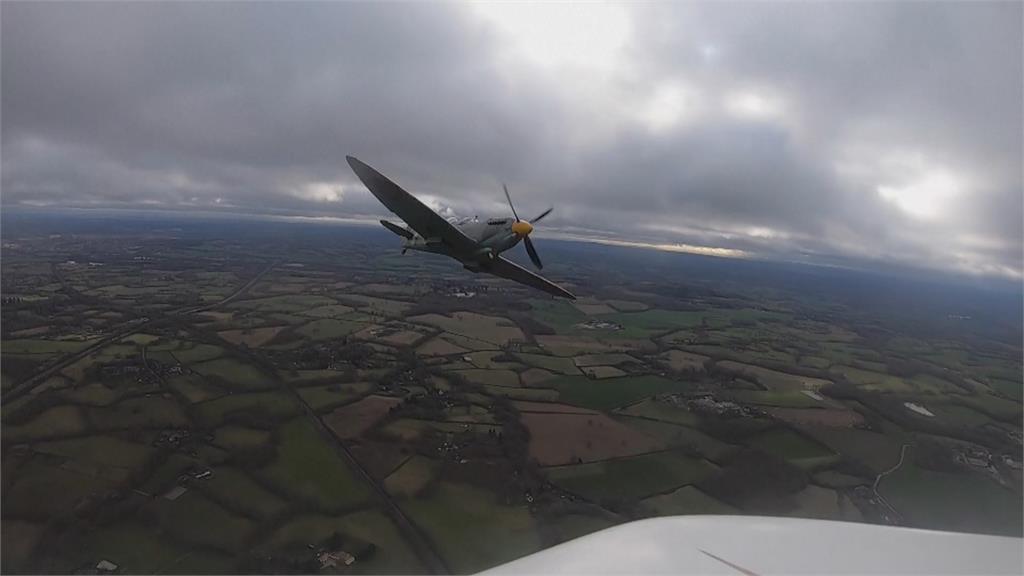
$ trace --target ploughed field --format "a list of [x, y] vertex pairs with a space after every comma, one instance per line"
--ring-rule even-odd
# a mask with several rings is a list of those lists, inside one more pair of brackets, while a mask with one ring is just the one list
[[[651, 515], [764, 513], [1020, 535], [1020, 345], [965, 331], [932, 339], [880, 328], [873, 319], [826, 301], [736, 287], [709, 290], [655, 277], [576, 285], [579, 302], [556, 301], [502, 281], [469, 275], [433, 259], [397, 258], [371, 246], [242, 249], [229, 243], [146, 240], [128, 257], [114, 244], [95, 244], [96, 262], [54, 256], [74, 247], [54, 238], [45, 247], [5, 253], [2, 357], [3, 571], [72, 572], [108, 559], [127, 573], [313, 572], [322, 569], [317, 553], [342, 551], [354, 561], [323, 570], [361, 573], [474, 572], [600, 528]], [[881, 479], [878, 500], [869, 489], [878, 475], [897, 466], [902, 446], [910, 446], [903, 466]]]

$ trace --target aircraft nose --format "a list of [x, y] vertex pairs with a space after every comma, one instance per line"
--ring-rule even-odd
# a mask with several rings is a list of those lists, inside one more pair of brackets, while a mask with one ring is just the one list
[[511, 228], [514, 233], [520, 236], [526, 236], [530, 234], [533, 230], [533, 226], [528, 222], [522, 221], [518, 221], [513, 223]]

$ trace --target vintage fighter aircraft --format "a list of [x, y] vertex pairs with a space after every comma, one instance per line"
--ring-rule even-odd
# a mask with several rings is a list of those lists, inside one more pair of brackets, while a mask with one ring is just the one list
[[533, 225], [551, 212], [550, 208], [530, 221], [520, 220], [505, 186], [505, 193], [514, 217], [498, 217], [480, 221], [476, 220], [450, 221], [442, 217], [392, 181], [368, 165], [351, 156], [346, 156], [348, 163], [362, 182], [381, 203], [405, 222], [406, 228], [385, 220], [380, 221], [387, 229], [404, 238], [402, 250], [416, 250], [446, 255], [460, 262], [468, 271], [488, 273], [539, 289], [559, 297], [576, 299], [572, 293], [542, 277], [502, 257], [501, 253], [510, 249], [522, 241], [531, 260], [538, 269], [542, 268], [542, 263], [529, 236], [533, 229]]

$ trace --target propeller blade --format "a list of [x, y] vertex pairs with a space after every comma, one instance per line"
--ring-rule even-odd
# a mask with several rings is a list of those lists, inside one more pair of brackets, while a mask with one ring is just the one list
[[538, 222], [552, 212], [553, 208], [552, 206], [545, 211], [533, 219], [528, 222], [533, 223], [534, 223]]
[[511, 200], [509, 192], [507, 187], [503, 182], [503, 188], [508, 202], [513, 213], [515, 217], [516, 221], [519, 221], [520, 219], [517, 214]]
[[530, 258], [533, 263], [538, 269], [542, 269], [543, 267], [542, 263], [529, 236], [524, 236], [523, 240], [525, 247]]

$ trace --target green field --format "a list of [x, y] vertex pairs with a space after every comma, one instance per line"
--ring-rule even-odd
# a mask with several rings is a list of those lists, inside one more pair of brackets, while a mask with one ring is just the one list
[[593, 463], [547, 468], [546, 472], [552, 483], [566, 490], [580, 495], [593, 501], [612, 500], [627, 498], [639, 499], [684, 485], [698, 482], [715, 470], [715, 466], [706, 461], [678, 454], [670, 451]]
[[609, 410], [632, 403], [642, 398], [666, 392], [686, 391], [688, 385], [657, 376], [648, 375], [646, 376], [632, 376], [599, 380], [592, 380], [584, 376], [565, 376], [547, 381], [544, 385], [559, 389], [561, 401], [574, 405], [601, 410]]
[[[169, 569], [173, 572], [183, 566], [175, 561], [191, 554], [188, 548], [177, 543], [160, 532], [159, 526], [149, 526], [140, 522], [128, 520], [105, 527], [100, 527], [79, 535], [80, 541], [78, 545], [64, 546], [60, 552], [67, 568], [61, 572], [71, 573], [75, 568], [85, 565], [95, 565], [97, 559], [109, 559], [117, 563], [123, 573], [138, 574], [149, 574]], [[204, 567], [211, 572], [215, 572], [216, 565], [204, 563]], [[193, 555], [206, 556], [199, 553]], [[224, 568], [231, 568], [229, 564]]]
[[224, 354], [224, 349], [218, 346], [199, 343], [194, 343], [179, 349], [171, 350], [172, 353], [179, 362], [187, 364], [202, 362], [218, 358]]
[[912, 454], [908, 454], [906, 461], [897, 471], [883, 478], [879, 486], [879, 491], [913, 526], [934, 529], [969, 532], [994, 533], [1020, 537], [1022, 533], [1021, 500], [1020, 495], [1001, 487], [989, 479], [970, 471], [957, 474], [937, 472], [920, 468], [913, 464]]
[[84, 432], [89, 428], [84, 411], [77, 406], [63, 405], [53, 407], [45, 410], [26, 423], [18, 425], [7, 425], [3, 431], [3, 437], [5, 441], [18, 442], [76, 435]]
[[[502, 345], [511, 340], [523, 340], [524, 336], [521, 330], [507, 318], [483, 315], [469, 312], [456, 312], [448, 316], [437, 314], [429, 314], [412, 317], [407, 320], [414, 322], [431, 325], [451, 333], [497, 345]], [[458, 346], [462, 346], [462, 344], [455, 342]]]
[[484, 386], [485, 390], [489, 394], [506, 398], [518, 400], [549, 401], [557, 401], [559, 398], [559, 391], [547, 388], [517, 388], [497, 386]]
[[498, 370], [507, 369], [514, 370], [523, 367], [520, 363], [513, 361], [495, 359], [501, 357], [506, 357], [506, 353], [495, 351], [480, 351], [466, 354], [462, 358], [468, 357], [470, 362], [478, 368], [492, 370]]
[[661, 517], [665, 516], [699, 514], [733, 514], [738, 513], [737, 509], [722, 502], [702, 492], [694, 486], [685, 486], [668, 493], [649, 497], [641, 501], [642, 505]]
[[835, 428], [820, 426], [803, 426], [802, 429], [819, 442], [836, 452], [845, 457], [863, 464], [876, 473], [880, 473], [892, 467], [899, 461], [901, 444], [899, 439], [879, 433], [863, 430], [844, 428]]
[[100, 476], [85, 475], [32, 461], [18, 468], [16, 479], [11, 486], [5, 487], [3, 509], [5, 517], [36, 519], [46, 523], [53, 518], [69, 514], [77, 503], [87, 496], [102, 494], [116, 485], [112, 482]]
[[929, 374], [916, 374], [911, 380], [912, 385], [921, 392], [929, 394], [953, 394], [962, 393], [962, 389], [947, 381]]
[[954, 426], [965, 427], [972, 427], [981, 426], [992, 421], [988, 415], [958, 404], [948, 404], [930, 403], [929, 410], [933, 412], [936, 418], [944, 423]]
[[565, 375], [576, 375], [581, 374], [572, 358], [567, 358], [538, 354], [519, 353], [514, 355], [525, 363], [535, 367], [542, 368], [555, 373]]
[[183, 410], [173, 399], [159, 396], [128, 398], [110, 406], [89, 408], [88, 412], [90, 419], [97, 430], [124, 430], [166, 428], [179, 428], [187, 426], [188, 420]]
[[727, 459], [736, 452], [737, 447], [718, 440], [694, 428], [669, 423], [638, 418], [616, 417], [621, 421], [626, 423], [630, 426], [662, 440], [671, 446], [695, 451], [711, 461], [720, 462]]
[[626, 300], [606, 300], [606, 303], [616, 309], [622, 312], [634, 312], [646, 310], [648, 307], [646, 303]]
[[212, 500], [225, 506], [229, 510], [241, 512], [247, 516], [257, 519], [265, 519], [281, 513], [287, 508], [287, 503], [277, 496], [259, 485], [243, 471], [234, 468], [224, 467], [217, 467], [213, 476], [195, 486]]
[[562, 300], [552, 300], [530, 299], [529, 302], [532, 308], [531, 316], [535, 319], [552, 328], [559, 334], [572, 333], [575, 325], [588, 320], [588, 316], [572, 305]]
[[391, 317], [396, 317], [400, 316], [412, 306], [412, 304], [401, 301], [357, 294], [346, 293], [337, 297], [344, 304], [358, 308], [362, 312], [375, 315]]
[[233, 389], [242, 390], [258, 390], [273, 386], [273, 379], [268, 375], [254, 366], [234, 358], [221, 358], [213, 360], [191, 365], [192, 369], [208, 378], [213, 378], [215, 382], [222, 384]]
[[253, 522], [241, 516], [231, 513], [200, 494], [195, 490], [190, 490], [173, 501], [158, 499], [151, 504], [157, 515], [160, 526], [179, 541], [183, 541], [232, 553], [242, 551], [249, 534], [255, 526]]
[[243, 449], [249, 449], [267, 444], [271, 439], [271, 433], [267, 431], [248, 427], [228, 425], [218, 428], [214, 434], [213, 444], [226, 450]]
[[187, 400], [192, 403], [202, 402], [223, 396], [224, 392], [205, 384], [200, 376], [192, 375], [176, 375], [167, 379], [168, 385], [182, 395]]
[[799, 362], [800, 365], [818, 369], [827, 369], [831, 366], [831, 362], [828, 359], [815, 356], [801, 356]]
[[804, 518], [832, 520], [854, 520], [850, 518], [844, 518], [839, 503], [839, 496], [835, 490], [812, 485], [808, 485], [802, 490], [792, 496], [797, 506], [789, 512], [789, 516]]
[[616, 522], [616, 518], [610, 514], [603, 515], [576, 513], [571, 513], [558, 516], [554, 518], [542, 518], [544, 529], [550, 536], [552, 543], [559, 543], [575, 539], [588, 534], [614, 526]]
[[715, 364], [715, 368], [729, 373], [746, 377], [773, 391], [783, 392], [788, 391], [817, 390], [831, 382], [821, 379], [790, 374], [768, 369], [758, 366], [732, 361], [722, 361]]
[[365, 501], [370, 495], [369, 489], [353, 472], [329, 443], [307, 420], [300, 418], [291, 421], [279, 429], [278, 458], [263, 471], [264, 475], [282, 491], [321, 507], [326, 510], [339, 510], [351, 508]]
[[127, 336], [120, 341], [144, 346], [153, 343], [161, 338], [160, 336], [146, 333], [136, 333]]
[[418, 456], [413, 456], [407, 460], [396, 470], [387, 477], [384, 482], [385, 489], [394, 496], [415, 496], [434, 478], [440, 467], [439, 462]]
[[296, 329], [296, 333], [310, 340], [316, 341], [321, 340], [327, 340], [340, 338], [365, 327], [365, 324], [342, 320], [328, 319], [322, 319], [309, 322]]
[[356, 538], [374, 544], [378, 549], [368, 560], [361, 560], [345, 573], [366, 574], [408, 574], [423, 573], [424, 569], [398, 530], [388, 517], [378, 510], [370, 509], [336, 517], [313, 515], [303, 515], [295, 517], [275, 530], [265, 545], [271, 548], [282, 548], [291, 544], [305, 549], [307, 545], [319, 544], [336, 532], [342, 535]]
[[550, 372], [537, 368], [530, 368], [519, 373], [519, 379], [524, 386], [535, 386], [540, 385], [556, 376]]
[[101, 467], [110, 467], [128, 469], [140, 467], [150, 456], [154, 449], [146, 445], [128, 441], [112, 436], [87, 436], [34, 444], [34, 450], [44, 453], [57, 455], [83, 462], [89, 462]]
[[856, 477], [832, 470], [825, 470], [814, 474], [813, 478], [815, 483], [831, 488], [849, 488], [857, 486], [864, 485], [869, 483], [867, 479]]
[[773, 406], [797, 408], [809, 408], [824, 407], [829, 405], [828, 400], [822, 401], [817, 400], [805, 394], [801, 391], [792, 390], [788, 391], [765, 391], [743, 390], [730, 390], [728, 394], [740, 403], [767, 406]]
[[956, 396], [955, 400], [970, 408], [982, 412], [1000, 420], [1019, 420], [1022, 410], [1022, 404], [1008, 400], [989, 394], [978, 394], [970, 396]]
[[607, 353], [605, 354], [590, 354], [577, 356], [572, 359], [574, 365], [578, 367], [601, 366], [614, 366], [625, 363], [637, 363], [637, 358], [623, 353]]
[[699, 417], [684, 406], [676, 406], [650, 398], [618, 410], [623, 414], [688, 426], [696, 426], [699, 422]]
[[77, 352], [93, 344], [97, 339], [79, 341], [61, 340], [11, 339], [13, 340], [3, 340], [0, 344], [4, 355], [12, 354], [25, 355], [43, 355], [64, 354]]
[[180, 453], [171, 455], [153, 471], [140, 487], [142, 492], [156, 496], [162, 495], [172, 488], [177, 485], [179, 477], [189, 469], [200, 465], [197, 459]]
[[686, 311], [678, 311], [658, 309], [653, 309], [639, 312], [623, 312], [598, 316], [601, 320], [619, 323], [623, 329], [615, 332], [616, 337], [625, 338], [648, 338], [662, 333], [680, 329], [699, 326], [704, 316], [704, 312]]
[[799, 465], [815, 465], [830, 459], [835, 454], [826, 447], [788, 429], [777, 429], [765, 433], [759, 434], [749, 442], [750, 446], [754, 447]]
[[246, 411], [269, 415], [276, 418], [281, 418], [296, 414], [300, 410], [291, 397], [279, 392], [259, 392], [257, 393], [234, 394], [202, 403], [196, 404], [197, 412], [200, 422], [209, 427], [215, 427], [222, 424], [226, 416], [233, 412]]
[[423, 529], [449, 567], [456, 573], [471, 573], [500, 564], [536, 551], [541, 546], [534, 521], [526, 506], [506, 506], [499, 503], [495, 495], [478, 487], [442, 482], [428, 498], [402, 501], [400, 505], [416, 524]]
[[286, 371], [282, 372], [282, 376], [288, 383], [294, 383], [298, 386], [313, 382], [338, 380], [342, 378], [345, 374], [339, 371], [326, 369], [321, 369], [317, 370], [300, 370]]
[[998, 378], [992, 378], [990, 381], [993, 389], [1005, 396], [1018, 402], [1024, 401], [1024, 386], [1020, 380], [1014, 381]]
[[393, 438], [405, 440], [411, 440], [422, 436], [425, 432], [434, 431], [445, 433], [455, 433], [473, 431], [478, 434], [486, 434], [490, 431], [500, 432], [501, 428], [496, 425], [453, 422], [441, 422], [437, 421], [403, 418], [387, 424], [381, 429], [382, 433]]
[[338, 304], [332, 298], [316, 295], [283, 295], [264, 298], [239, 301], [229, 305], [233, 308], [243, 308], [266, 312], [302, 313], [323, 306]]
[[300, 311], [299, 314], [306, 316], [317, 318], [338, 318], [350, 313], [354, 310], [354, 308], [339, 304], [332, 304], [313, 308], [308, 310]]
[[901, 378], [883, 373], [866, 370], [843, 365], [835, 365], [830, 368], [830, 372], [841, 375], [852, 383], [860, 386], [864, 389], [885, 392], [913, 392], [915, 387]]
[[510, 370], [467, 369], [463, 370], [453, 371], [452, 374], [456, 374], [462, 377], [468, 382], [485, 386], [517, 387], [521, 386], [518, 374]]
[[295, 388], [305, 402], [315, 411], [328, 410], [354, 401], [369, 393], [375, 387], [372, 383], [353, 383], [349, 384], [333, 384]]

